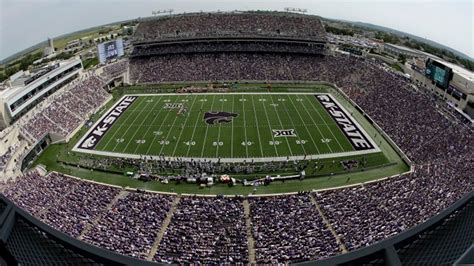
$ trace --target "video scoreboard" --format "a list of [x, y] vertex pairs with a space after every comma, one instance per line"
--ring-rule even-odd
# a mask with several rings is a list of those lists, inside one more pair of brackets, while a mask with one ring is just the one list
[[115, 39], [117, 40], [101, 43], [98, 46], [98, 54], [99, 62], [103, 65], [106, 61], [120, 57], [124, 55], [123, 41], [122, 38]]
[[439, 87], [445, 90], [448, 88], [450, 80], [452, 80], [453, 74], [452, 69], [437, 61], [431, 59], [427, 59], [426, 66], [425, 75], [435, 83]]

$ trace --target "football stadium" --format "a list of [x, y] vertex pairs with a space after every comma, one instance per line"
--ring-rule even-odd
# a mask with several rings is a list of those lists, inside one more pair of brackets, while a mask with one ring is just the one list
[[[66, 40], [48, 40], [42, 56], [31, 66], [9, 76], [0, 86], [0, 265], [115, 265], [212, 264], [421, 265], [469, 264], [474, 262], [474, 121], [470, 116], [474, 100], [474, 73], [428, 53], [393, 45], [384, 52], [376, 52], [385, 45], [361, 35], [356, 43], [367, 41], [368, 47], [343, 44], [328, 21], [295, 8], [284, 11], [246, 11], [164, 14], [117, 23], [87, 37], [84, 33]], [[406, 72], [396, 70], [388, 64], [391, 53], [403, 53], [404, 62], [396, 65]], [[58, 59], [60, 43], [71, 58]]]

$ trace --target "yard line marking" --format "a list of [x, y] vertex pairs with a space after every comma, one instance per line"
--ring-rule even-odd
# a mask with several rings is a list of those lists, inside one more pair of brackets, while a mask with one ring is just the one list
[[[306, 105], [304, 104], [302, 105], [306, 112], [313, 122], [313, 124], [317, 124], [314, 120], [313, 116], [311, 114], [306, 107]], [[326, 138], [322, 133], [322, 132], [319, 127], [316, 127], [319, 133], [322, 138]], [[330, 145], [328, 144], [330, 143], [325, 143], [329, 149], [332, 154], [333, 152], [333, 151]], [[308, 101], [308, 98], [305, 96], [306, 101]], [[313, 99], [309, 98], [309, 102], [310, 101]], [[321, 116], [320, 116], [322, 120], [323, 121], [324, 121]], [[299, 96], [298, 98], [300, 98]]]
[[[261, 156], [264, 157], [262, 143], [262, 139], [261, 139], [258, 125], [259, 125], [256, 113], [256, 110], [253, 96], [251, 96], [252, 100], [252, 104], [254, 112], [255, 119], [257, 131], [259, 143], [260, 146]], [[275, 148], [276, 150], [276, 147]]]
[[[197, 124], [200, 119], [198, 118], [203, 114], [199, 113], [194, 125], [192, 135], [190, 140], [188, 141], [193, 141], [194, 136], [196, 128], [198, 127]], [[188, 157], [190, 149], [191, 149], [191, 145], [188, 145], [188, 149], [186, 155], [186, 157]], [[204, 105], [204, 101], [201, 101], [201, 105], [200, 109], [201, 111]], [[201, 98], [204, 99], [208, 99], [205, 97]], [[207, 127], [207, 124], [206, 125]]]
[[[315, 100], [315, 97], [312, 97], [312, 102], [310, 99], [311, 104], [313, 107], [313, 108], [323, 121], [325, 121], [324, 120], [321, 114], [320, 114], [318, 109], [316, 108], [315, 103], [320, 103]], [[342, 146], [339, 141], [334, 134], [331, 128], [327, 125], [326, 126], [329, 130], [341, 149], [341, 152], [345, 151], [344, 150], [344, 148]], [[305, 97], [308, 98], [308, 96]]]
[[[154, 124], [153, 124], [161, 112], [165, 108], [160, 108], [156, 116], [153, 118], [151, 126], [147, 125], [141, 125], [141, 127], [145, 126], [148, 127], [146, 131], [145, 132], [144, 136], [145, 138], [152, 127], [153, 129]], [[161, 100], [163, 96], [161, 94], [160, 97], [157, 101], [157, 104], [160, 103]], [[137, 151], [139, 146], [137, 145], [134, 151], [134, 153], [135, 155]], [[154, 106], [153, 110], [154, 110], [156, 106]], [[134, 126], [133, 122], [131, 125]], [[143, 154], [146, 155], [148, 154]], [[154, 97], [156, 97], [155, 95]], [[150, 144], [151, 146], [151, 143]]]
[[[116, 123], [119, 121], [117, 121], [113, 124], [118, 127], [116, 128], [118, 129], [112, 129], [114, 128], [112, 125], [111, 131], [109, 131], [109, 134], [113, 134], [111, 135], [112, 137], [108, 139], [104, 146], [104, 150], [108, 150], [107, 148], [110, 142], [114, 139], [116, 135], [120, 130], [123, 126], [127, 124], [128, 123], [124, 123], [129, 120], [132, 116], [126, 115], [125, 114], [127, 113], [123, 113], [121, 117], [125, 119], [122, 123]], [[144, 101], [142, 101], [137, 105], [142, 105]], [[141, 98], [137, 98], [136, 102]], [[106, 139], [107, 135], [103, 137], [106, 137], [102, 139]], [[106, 113], [108, 112], [110, 111], [106, 111]], [[96, 147], [99, 145], [98, 143]], [[112, 132], [113, 130], [113, 133], [110, 132]], [[133, 106], [133, 103], [132, 104]]]
[[[201, 153], [201, 157], [203, 157], [204, 151], [206, 145], [205, 145], [206, 143], [208, 130], [210, 125], [207, 124], [206, 129], [205, 136], [202, 147]], [[216, 95], [214, 95], [213, 98], [211, 106], [211, 110], [209, 111], [213, 111], [213, 107]]]
[[[177, 114], [174, 119], [173, 122], [173, 123], [169, 129], [167, 135], [165, 139], [165, 141], [168, 141], [168, 139], [170, 135], [173, 130], [171, 129], [173, 129], [177, 119], [178, 119], [179, 115]], [[161, 154], [163, 150], [166, 145], [167, 144], [163, 144], [160, 150], [160, 154]], [[187, 94], [184, 99], [185, 99], [189, 96]], [[171, 113], [171, 110], [170, 111]]]
[[[129, 120], [127, 119], [124, 123], [123, 125], [127, 125], [128, 127], [126, 128], [124, 133], [122, 137], [123, 139], [126, 135], [127, 137], [127, 132], [129, 131], [131, 127], [130, 124], [126, 123], [125, 122]], [[118, 145], [119, 145], [119, 142], [116, 142], [112, 151], [114, 151], [116, 150]], [[132, 122], [133, 124], [136, 120], [141, 114], [141, 111], [139, 116], [138, 114], [133, 120]], [[145, 106], [148, 106], [149, 103], [145, 101]], [[114, 135], [113, 137], [109, 140], [113, 140], [114, 139]], [[118, 130], [114, 133], [117, 133], [121, 130]], [[128, 117], [132, 117], [134, 116], [130, 116]], [[145, 108], [144, 109], [145, 111]]]
[[[149, 111], [147, 115], [144, 118], [141, 123], [136, 129], [132, 137], [127, 143], [127, 144], [123, 150], [126, 151], [127, 151], [127, 149], [130, 144], [134, 139], [137, 133], [137, 132], [141, 131], [143, 123], [144, 122], [145, 122], [150, 114], [151, 112], [152, 114], [159, 102], [158, 100]], [[137, 144], [135, 150], [140, 146], [138, 145]], [[145, 138], [145, 135], [143, 135], [143, 138]], [[129, 126], [133, 127], [132, 125]], [[148, 104], [148, 101], [147, 102]]]
[[[182, 134], [184, 130], [185, 129], [181, 129], [180, 133], [174, 148], [173, 152], [171, 156], [174, 157], [175, 153], [181, 138]], [[190, 108], [188, 112], [191, 112], [196, 100], [197, 96], [192, 97], [194, 98]], [[189, 119], [190, 113], [188, 113], [184, 123], [183, 125], [185, 125]]]
[[[216, 153], [216, 157], [220, 157], [218, 155], [220, 138], [221, 127], [222, 123], [219, 123], [218, 136]], [[223, 111], [224, 103], [223, 99], [222, 101], [222, 103], [220, 111]], [[220, 98], [222, 99], [224, 98]]]
[[[245, 101], [242, 101], [243, 113], [244, 130], [245, 141], [246, 157], [248, 157], [248, 145], [247, 145], [248, 143], [246, 127], [245, 110]], [[241, 99], [243, 99], [243, 94], [242, 97]]]
[[[146, 103], [145, 108], [136, 116], [132, 122], [133, 124], [140, 116], [141, 118], [142, 113], [146, 110], [150, 110], [146, 108], [149, 104], [149, 102], [145, 101]], [[123, 136], [127, 136], [127, 134], [131, 128], [133, 128], [129, 123], [128, 126], [123, 135]], [[119, 144], [119, 142], [117, 142], [112, 150], [112, 151], [116, 151], [115, 150]], [[133, 137], [133, 134], [132, 136], [129, 141], [129, 142], [132, 141]], [[125, 151], [124, 149], [121, 151]], [[134, 133], [136, 132], [135, 130]]]
[[[283, 108], [286, 112], [287, 114], [290, 119], [292, 126], [296, 132], [296, 127], [294, 123], [293, 124], [293, 119], [291, 119], [291, 117], [289, 113], [287, 108], [286, 107], [286, 103], [283, 103], [284, 108]], [[307, 156], [306, 149], [304, 147], [303, 143], [300, 140], [300, 144], [303, 150], [305, 156], [306, 154]], [[297, 137], [300, 138], [298, 134], [297, 133]]]
[[[147, 152], [146, 150], [146, 155], [150, 155], [150, 150], [155, 142], [155, 141], [158, 136], [158, 134], [154, 134], [156, 135], [154, 136], [152, 141], [148, 147]], [[160, 131], [169, 114], [172, 113], [172, 110], [168, 110], [168, 111], [162, 121], [162, 122], [159, 127], [157, 131]]]
[[[265, 104], [266, 103], [262, 102], [263, 107], [268, 125], [269, 127], [269, 131], [272, 138], [272, 142], [275, 143], [275, 141], [272, 130], [270, 121], [269, 120], [266, 109]], [[277, 158], [279, 156], [278, 151], [276, 147], [276, 145], [273, 145], [275, 149], [276, 154]]]
[[[233, 157], [233, 145], [234, 137], [233, 139], [234, 129], [234, 125], [233, 120], [231, 124], [232, 129], [231, 134], [231, 156], [229, 157]], [[234, 95], [230, 95], [232, 96], [232, 109], [231, 111], [233, 114], [234, 110]]]
[[[279, 114], [277, 110], [272, 96], [270, 94], [271, 101], [272, 99], [273, 106], [281, 127], [283, 127], [283, 125], [280, 118]], [[293, 156], [293, 153], [291, 147], [289, 143], [288, 138], [285, 138], [287, 144], [290, 152], [291, 156]], [[294, 129], [295, 131], [297, 130], [295, 129]]]
[[[290, 96], [287, 97], [289, 98], [291, 103], [294, 107], [298, 115], [303, 123], [303, 125], [308, 133], [312, 141], [314, 146], [319, 154], [322, 153], [320, 152], [315, 140], [314, 141], [313, 135], [308, 128], [304, 122], [304, 121], [297, 107], [293, 102]], [[309, 125], [316, 125], [317, 128], [317, 125], [313, 123]], [[304, 105], [303, 103], [302, 105]]]

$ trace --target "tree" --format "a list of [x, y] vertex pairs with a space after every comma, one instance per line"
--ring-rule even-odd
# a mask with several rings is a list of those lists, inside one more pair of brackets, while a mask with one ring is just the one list
[[3, 73], [0, 73], [0, 82], [2, 82], [7, 79], [7, 75]]
[[398, 61], [399, 61], [403, 64], [405, 64], [406, 60], [406, 56], [404, 54], [400, 54], [399, 59], [398, 57]]
[[14, 66], [11, 67], [7, 68], [6, 67], [5, 72], [6, 76], [8, 77], [14, 74], [19, 71], [18, 67]]

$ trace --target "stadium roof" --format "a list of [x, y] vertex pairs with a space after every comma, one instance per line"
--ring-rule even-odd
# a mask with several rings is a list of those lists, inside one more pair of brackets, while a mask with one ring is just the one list
[[58, 72], [63, 71], [62, 67], [67, 66], [74, 63], [77, 63], [77, 58], [74, 57], [68, 60], [56, 62], [52, 62], [45, 66], [33, 72], [25, 71], [20, 71], [11, 76], [9, 82], [7, 82], [4, 90], [0, 90], [0, 99], [6, 99], [17, 94], [22, 92], [26, 88], [30, 86], [35, 86], [39, 85], [35, 82], [48, 75], [55, 74]]
[[397, 49], [413, 53], [419, 54], [423, 54], [423, 52], [419, 50], [412, 49], [404, 46], [397, 45], [390, 43], [385, 43], [385, 45], [390, 46]]

